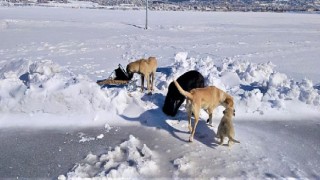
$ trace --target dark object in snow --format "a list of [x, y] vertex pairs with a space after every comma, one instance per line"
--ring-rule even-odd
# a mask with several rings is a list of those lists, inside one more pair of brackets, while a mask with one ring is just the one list
[[113, 79], [118, 80], [131, 80], [133, 76], [129, 76], [129, 75], [124, 69], [121, 65], [122, 64], [117, 65], [119, 66], [118, 68], [114, 70], [115, 72], [116, 77]]
[[[164, 113], [171, 116], [175, 116], [176, 115], [179, 108], [186, 98], [181, 94], [180, 93], [172, 81], [169, 86], [167, 95], [162, 109]], [[200, 72], [193, 70], [185, 73], [178, 78], [177, 81], [184, 90], [190, 92], [190, 90], [194, 89], [195, 88], [200, 88], [204, 87], [204, 78]]]
[[[114, 70], [109, 77], [109, 78], [102, 80], [98, 80], [97, 83], [102, 86], [107, 85], [121, 85], [128, 84], [130, 80], [131, 80], [133, 76], [129, 76], [129, 75], [124, 69], [121, 64], [119, 64], [117, 69]], [[115, 77], [111, 77], [113, 76], [113, 72], [115, 72]]]

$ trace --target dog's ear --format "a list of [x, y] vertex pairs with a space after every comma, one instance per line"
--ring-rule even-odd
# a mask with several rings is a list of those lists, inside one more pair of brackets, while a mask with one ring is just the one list
[[228, 107], [232, 107], [233, 108], [234, 107], [234, 103], [232, 97], [228, 98], [226, 98], [224, 102], [225, 103], [226, 103]]

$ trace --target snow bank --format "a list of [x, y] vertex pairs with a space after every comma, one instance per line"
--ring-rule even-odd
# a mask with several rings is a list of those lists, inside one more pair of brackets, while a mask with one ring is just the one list
[[[92, 122], [107, 122], [113, 125], [127, 124], [129, 121], [119, 121], [119, 114], [131, 117], [137, 117], [149, 108], [159, 108], [162, 104], [163, 97], [158, 95], [152, 98], [154, 102], [146, 102], [149, 98], [143, 98], [143, 93], [133, 92], [134, 96], [129, 96], [128, 91], [124, 88], [102, 88], [85, 76], [81, 75], [76, 75], [67, 69], [56, 64], [50, 60], [32, 61], [22, 59], [5, 64], [0, 70], [0, 113], [27, 114], [35, 115], [40, 114], [45, 114], [60, 115], [65, 119], [67, 115], [87, 115], [82, 117], [89, 124]], [[187, 71], [194, 69], [202, 73], [205, 78], [206, 85], [214, 85], [226, 91], [234, 97], [238, 116], [241, 115], [256, 113], [262, 115], [269, 111], [277, 112], [298, 113], [295, 108], [314, 109], [316, 113], [320, 107], [320, 99], [319, 90], [314, 87], [312, 81], [305, 79], [301, 82], [297, 82], [283, 74], [276, 71], [274, 66], [271, 62], [258, 64], [231, 59], [215, 60], [210, 57], [202, 58], [198, 58], [188, 57], [188, 52], [178, 52], [173, 60], [175, 61], [170, 67], [170, 73], [167, 72], [157, 73], [155, 86], [157, 87], [156, 92], [165, 95], [169, 84], [173, 79], [178, 77]], [[56, 120], [59, 125], [67, 124], [69, 125], [73, 123]], [[1, 124], [6, 124], [7, 119], [1, 118]], [[75, 118], [71, 118], [74, 124], [77, 124]], [[23, 118], [27, 121], [34, 118]], [[267, 120], [270, 116], [264, 116]]]
[[107, 107], [105, 94], [101, 91], [99, 85], [80, 75], [75, 75], [49, 60], [34, 62], [23, 60], [18, 60], [5, 65], [0, 71], [0, 106], [0, 112], [23, 112], [25, 113], [38, 112], [59, 114], [70, 112], [82, 112], [86, 113], [94, 111], [103, 110]]
[[144, 144], [138, 139], [131, 135], [130, 135], [128, 140], [115, 147], [114, 149], [109, 151], [105, 154], [98, 155], [88, 154], [86, 158], [82, 162], [78, 163], [73, 167], [71, 171], [66, 174], [66, 176], [62, 175], [57, 178], [61, 180], [64, 179], [87, 178], [100, 179], [104, 177], [109, 178], [127, 178], [132, 179], [139, 178], [148, 178], [157, 177], [159, 172], [159, 168], [157, 162], [157, 157], [153, 151], [148, 148], [146, 144]]
[[[109, 89], [101, 90], [101, 87], [87, 77], [80, 75], [75, 75], [67, 69], [56, 64], [49, 60], [37, 61], [31, 61], [22, 59], [5, 64], [0, 70], [0, 113], [28, 114], [32, 115], [36, 114], [69, 115], [93, 114], [91, 119], [87, 116], [83, 116], [89, 124], [91, 122], [107, 121], [106, 117], [114, 117], [109, 114], [115, 115], [122, 112], [127, 106], [131, 98], [128, 95], [126, 89]], [[60, 125], [64, 124], [70, 124], [70, 122], [63, 122], [56, 120]], [[47, 125], [44, 121], [43, 125]], [[74, 122], [75, 126], [78, 123]], [[5, 124], [4, 120], [1, 122]]]
[[178, 52], [174, 59], [175, 62], [172, 66], [172, 74], [167, 77], [167, 86], [173, 79], [178, 77], [188, 70], [196, 70], [202, 73], [205, 78], [206, 85], [214, 85], [234, 96], [238, 107], [246, 112], [259, 112], [263, 115], [263, 111], [273, 109], [273, 110], [285, 108], [286, 104], [290, 101], [310, 105], [314, 108], [320, 109], [320, 98], [319, 91], [314, 86], [311, 80], [306, 79], [301, 82], [297, 82], [291, 79], [284, 74], [280, 73], [275, 70], [275, 65], [270, 62], [257, 64], [242, 60], [225, 59], [223, 60], [215, 60], [210, 57], [204, 58], [200, 58], [188, 57], [188, 52]]

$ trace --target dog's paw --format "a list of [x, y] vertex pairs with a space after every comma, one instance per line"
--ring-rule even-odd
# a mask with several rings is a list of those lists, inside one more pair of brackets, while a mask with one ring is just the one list
[[214, 125], [210, 123], [206, 124], [210, 127], [214, 127]]
[[212, 124], [212, 120], [208, 119], [207, 120], [207, 124]]
[[190, 137], [189, 140], [189, 142], [193, 142], [193, 137]]

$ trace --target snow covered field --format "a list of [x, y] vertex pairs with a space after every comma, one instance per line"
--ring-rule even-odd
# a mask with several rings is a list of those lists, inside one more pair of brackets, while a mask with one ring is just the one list
[[[315, 14], [273, 13], [254, 13], [149, 12], [149, 29], [144, 31], [145, 11], [120, 11], [56, 8], [24, 7], [20, 8], [0, 7], [0, 137], [1, 141], [0, 178], [13, 178], [17, 177], [42, 178], [112, 177], [133, 178], [238, 178], [242, 179], [265, 178], [301, 178], [320, 179], [320, 161], [320, 85], [318, 68], [320, 64], [320, 16]], [[235, 98], [236, 115], [234, 119], [236, 138], [242, 142], [231, 147], [218, 146], [214, 137], [222, 115], [222, 106], [216, 109], [212, 126], [206, 125], [207, 114], [203, 111], [197, 129], [194, 143], [188, 143], [187, 116], [183, 105], [175, 118], [166, 116], [161, 110], [170, 82], [185, 72], [194, 69], [203, 74], [207, 85], [214, 85], [226, 91]], [[156, 56], [159, 62], [154, 93], [150, 96], [136, 91], [128, 93], [125, 87], [106, 87], [101, 89], [95, 82], [100, 79], [107, 78], [120, 62], [124, 67], [128, 62], [147, 56]]]

